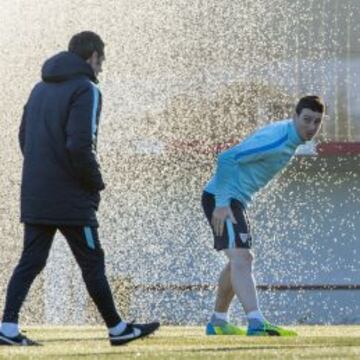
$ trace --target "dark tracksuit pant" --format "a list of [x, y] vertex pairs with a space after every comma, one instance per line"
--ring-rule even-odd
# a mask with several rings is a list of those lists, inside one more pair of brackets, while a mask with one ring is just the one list
[[39, 225], [25, 224], [24, 235], [24, 245], [21, 257], [18, 264], [13, 273], [8, 286], [5, 306], [3, 318], [3, 322], [10, 322], [17, 323], [20, 310], [31, 285], [36, 277], [42, 270], [45, 266], [56, 231], [59, 230], [65, 237], [78, 264], [79, 264], [86, 287], [108, 327], [113, 327], [121, 321], [114, 304], [112, 294], [105, 274], [104, 253], [99, 241], [97, 227], [45, 225]]

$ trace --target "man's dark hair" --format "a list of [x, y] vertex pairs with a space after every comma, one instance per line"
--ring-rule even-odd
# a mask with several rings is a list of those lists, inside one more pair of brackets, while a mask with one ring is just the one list
[[85, 60], [89, 59], [95, 51], [97, 52], [100, 57], [104, 55], [104, 47], [105, 45], [100, 36], [93, 32], [89, 31], [84, 31], [74, 35], [71, 39], [68, 46], [68, 51], [76, 54]]
[[318, 96], [312, 95], [313, 96], [308, 96], [302, 97], [299, 101], [296, 106], [296, 111], [297, 115], [300, 115], [303, 109], [309, 109], [315, 112], [324, 113], [325, 109], [325, 104], [322, 98]]

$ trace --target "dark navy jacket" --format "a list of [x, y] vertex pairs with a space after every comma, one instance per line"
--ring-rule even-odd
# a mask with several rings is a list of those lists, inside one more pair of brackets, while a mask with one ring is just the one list
[[97, 80], [91, 66], [75, 54], [68, 52], [61, 52], [46, 61], [42, 69], [42, 81], [34, 87], [25, 106], [19, 133], [20, 146], [24, 157], [21, 190], [21, 221], [27, 223], [42, 224], [98, 226], [96, 214], [100, 199], [99, 192], [104, 189], [104, 185], [96, 157], [96, 148], [98, 123], [101, 110], [101, 95], [96, 85]]

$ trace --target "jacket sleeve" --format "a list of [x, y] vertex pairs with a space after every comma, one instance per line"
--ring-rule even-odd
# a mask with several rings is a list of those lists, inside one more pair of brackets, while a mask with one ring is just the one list
[[25, 130], [26, 118], [26, 114], [27, 108], [25, 104], [23, 111], [21, 122], [18, 134], [18, 138], [21, 151], [24, 156], [25, 142]]
[[274, 127], [270, 125], [270, 126], [259, 130], [239, 144], [232, 148], [220, 154], [217, 161], [217, 169], [215, 174], [216, 188], [215, 198], [217, 207], [222, 207], [229, 206], [231, 197], [232, 196], [226, 192], [230, 187], [229, 185], [237, 175], [239, 170], [238, 165], [241, 164], [248, 164], [266, 160], [269, 157], [277, 154], [288, 140], [288, 133], [285, 127]]
[[100, 111], [100, 96], [97, 88], [90, 83], [74, 95], [70, 108], [66, 129], [66, 145], [72, 166], [76, 176], [79, 180], [84, 189], [90, 192], [97, 192], [103, 190], [105, 187], [100, 170], [100, 167], [97, 161], [94, 142], [96, 141], [97, 118]]
[[217, 167], [215, 175], [215, 199], [216, 207], [223, 207], [230, 206], [230, 202], [231, 196], [228, 192], [229, 184], [235, 176], [236, 168], [236, 163], [230, 158], [226, 156], [226, 151], [218, 156]]
[[287, 123], [273, 123], [263, 128], [258, 130], [232, 149], [232, 151], [228, 154], [236, 163], [243, 164], [255, 162], [264, 160], [269, 157], [275, 155], [281, 150], [288, 139], [288, 128]]

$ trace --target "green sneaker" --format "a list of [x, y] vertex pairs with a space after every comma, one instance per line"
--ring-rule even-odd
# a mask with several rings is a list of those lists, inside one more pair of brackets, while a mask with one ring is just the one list
[[224, 324], [226, 325], [220, 326], [215, 326], [210, 323], [208, 323], [206, 327], [206, 335], [238, 335], [243, 336], [247, 334], [246, 330], [238, 327], [229, 323]]
[[273, 325], [266, 321], [262, 323], [259, 321], [257, 325], [255, 326], [248, 327], [247, 334], [249, 336], [280, 336], [291, 337], [299, 335], [295, 332], [295, 331], [282, 328], [278, 326]]

